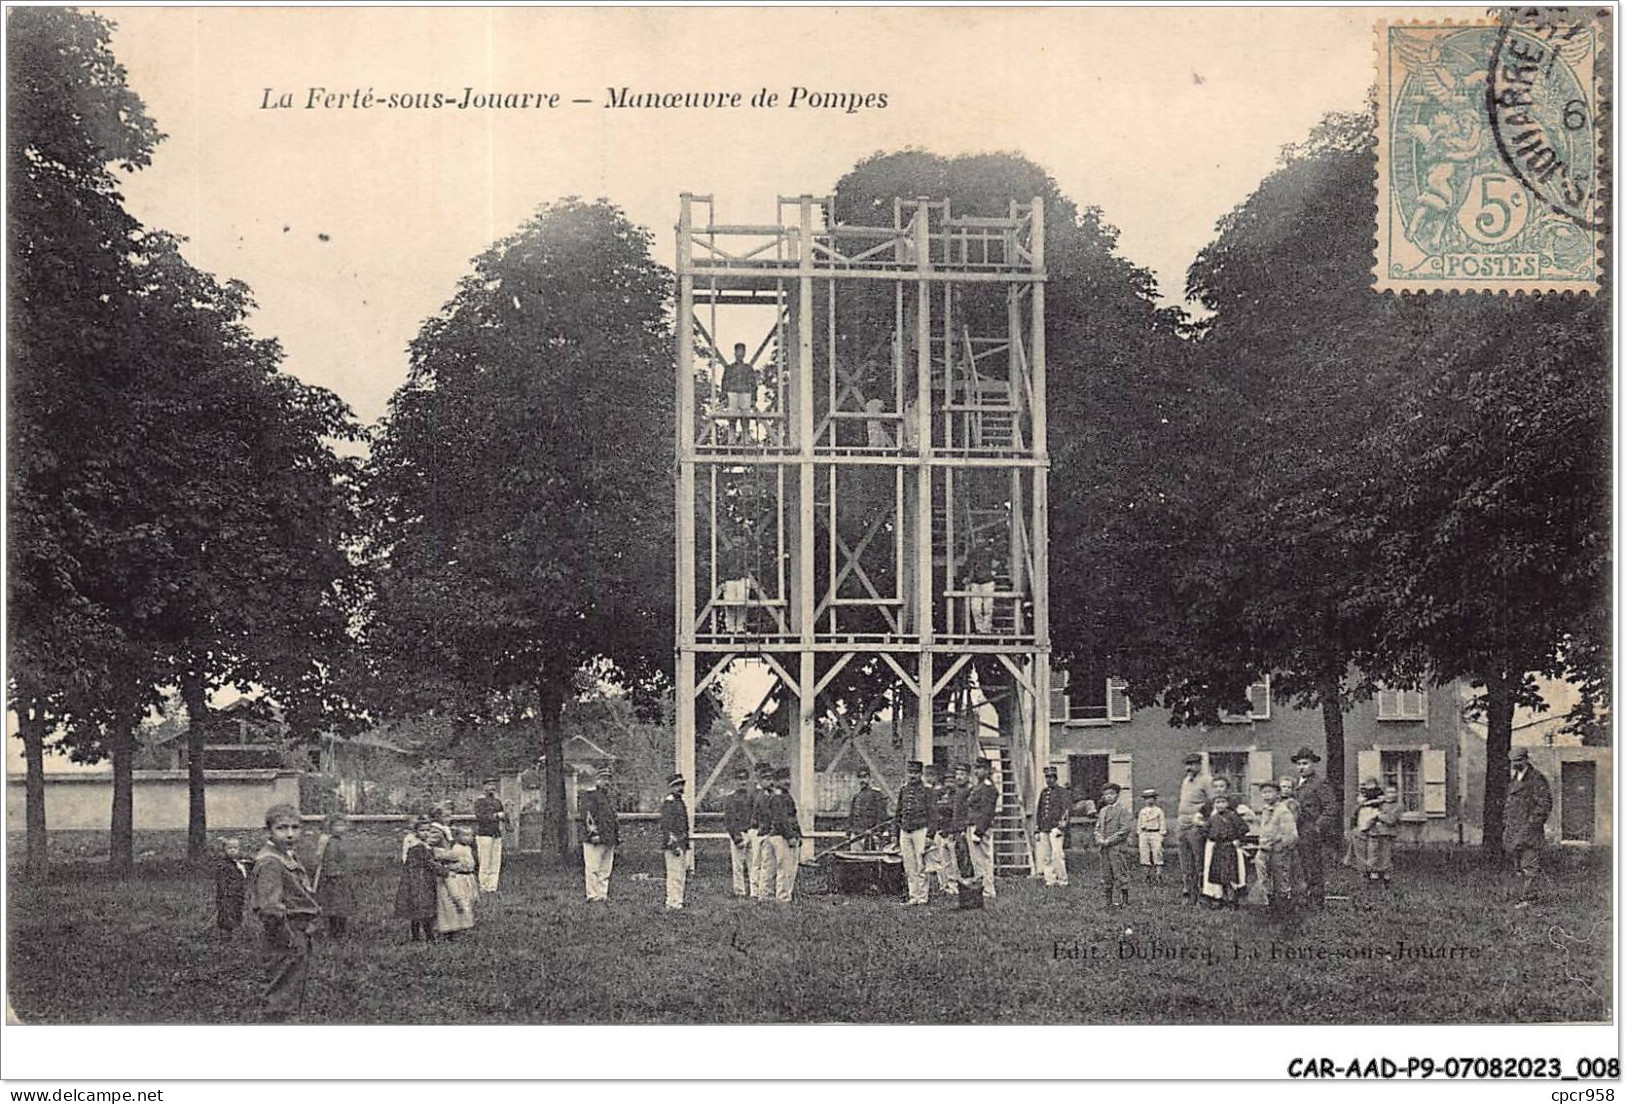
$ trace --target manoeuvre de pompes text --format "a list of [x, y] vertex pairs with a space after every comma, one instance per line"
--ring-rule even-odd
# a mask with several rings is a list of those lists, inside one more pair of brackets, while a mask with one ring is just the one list
[[492, 90], [466, 86], [447, 91], [406, 91], [359, 87], [308, 86], [299, 90], [282, 90], [265, 85], [259, 107], [264, 110], [485, 110], [518, 111], [555, 109], [570, 106], [587, 106], [621, 110], [687, 110], [718, 111], [760, 109], [791, 109], [855, 114], [868, 110], [884, 110], [890, 105], [887, 91], [840, 91], [792, 85], [786, 89], [665, 91], [644, 90], [625, 85], [607, 88], [602, 98], [570, 97], [561, 92]]

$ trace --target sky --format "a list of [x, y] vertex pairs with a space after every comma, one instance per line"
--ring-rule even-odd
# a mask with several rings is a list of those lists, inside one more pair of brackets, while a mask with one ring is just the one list
[[[1236, 206], [1327, 110], [1359, 110], [1372, 79], [1374, 9], [319, 9], [113, 8], [113, 49], [167, 139], [124, 189], [130, 210], [145, 223], [187, 236], [186, 256], [201, 269], [247, 282], [259, 306], [252, 325], [283, 343], [288, 371], [340, 394], [364, 422], [376, 419], [406, 375], [408, 341], [449, 298], [475, 255], [522, 224], [539, 205], [566, 195], [609, 198], [655, 234], [655, 257], [671, 265], [679, 191], [715, 195], [719, 221], [773, 222], [776, 195], [823, 194], [862, 156], [912, 145], [939, 152], [1018, 151], [1046, 167], [1075, 202], [1098, 206], [1121, 231], [1122, 254], [1153, 271], [1166, 300], [1182, 301], [1185, 271], [1224, 214]], [[609, 88], [638, 92], [807, 90], [886, 94], [886, 108], [657, 110], [605, 107]], [[306, 108], [311, 92], [449, 93], [559, 93], [560, 107], [538, 110]]]

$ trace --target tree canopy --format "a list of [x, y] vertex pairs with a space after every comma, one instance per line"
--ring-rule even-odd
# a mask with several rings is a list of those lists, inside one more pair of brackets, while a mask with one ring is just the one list
[[440, 710], [474, 722], [493, 720], [496, 702], [534, 714], [543, 724], [552, 830], [563, 847], [563, 790], [557, 720], [577, 669], [590, 660], [605, 658], [632, 684], [660, 678], [670, 664], [672, 552], [671, 482], [674, 382], [668, 272], [649, 257], [649, 236], [612, 205], [568, 199], [545, 206], [524, 226], [475, 259], [452, 299], [413, 340], [409, 381], [394, 396], [371, 457], [367, 501], [377, 575], [375, 609], [365, 632], [377, 679], [376, 710]]

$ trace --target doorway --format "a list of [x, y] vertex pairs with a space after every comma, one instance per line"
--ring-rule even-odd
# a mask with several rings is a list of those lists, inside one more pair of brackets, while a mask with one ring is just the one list
[[1591, 761], [1568, 761], [1560, 764], [1561, 810], [1561, 837], [1563, 841], [1591, 843], [1595, 837], [1596, 809], [1595, 805], [1596, 765]]

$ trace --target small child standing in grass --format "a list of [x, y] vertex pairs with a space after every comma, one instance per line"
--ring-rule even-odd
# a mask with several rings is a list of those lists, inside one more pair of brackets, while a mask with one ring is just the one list
[[438, 876], [430, 844], [439, 838], [428, 817], [422, 817], [408, 834], [403, 846], [402, 866], [397, 889], [394, 913], [395, 918], [409, 920], [412, 941], [434, 942]]
[[1217, 792], [1210, 800], [1211, 809], [1206, 829], [1205, 865], [1202, 894], [1220, 907], [1237, 907], [1239, 898], [1237, 892], [1246, 886], [1246, 865], [1239, 843], [1247, 833], [1246, 823], [1238, 813], [1232, 810], [1229, 793]]
[[1148, 884], [1160, 884], [1164, 860], [1163, 842], [1166, 832], [1166, 816], [1158, 801], [1158, 792], [1154, 789], [1147, 789], [1141, 794], [1143, 803], [1137, 818], [1137, 835], [1139, 846], [1139, 860]]
[[435, 930], [449, 940], [453, 939], [458, 931], [471, 930], [475, 922], [474, 907], [478, 889], [476, 877], [475, 842], [472, 829], [460, 826], [451, 841], [441, 837], [437, 829], [432, 830], [442, 846], [433, 847], [433, 855], [440, 874], [436, 887]]
[[242, 856], [241, 841], [235, 837], [221, 840], [221, 853], [217, 856], [215, 866], [215, 920], [217, 929], [228, 937], [233, 935], [241, 924], [245, 908], [247, 890], [251, 868], [249, 862]]
[[294, 851], [303, 825], [298, 809], [288, 803], [273, 806], [266, 812], [267, 842], [256, 856], [252, 876], [252, 907], [262, 926], [262, 945], [266, 975], [263, 1014], [264, 1022], [285, 1022], [301, 1010], [310, 968], [311, 941], [309, 931], [320, 912], [306, 872]]
[[355, 892], [350, 880], [348, 858], [345, 841], [350, 829], [349, 819], [342, 812], [328, 815], [325, 832], [320, 836], [317, 844], [314, 883], [317, 899], [327, 920], [328, 933], [331, 938], [340, 938], [347, 934], [347, 920], [355, 910]]

